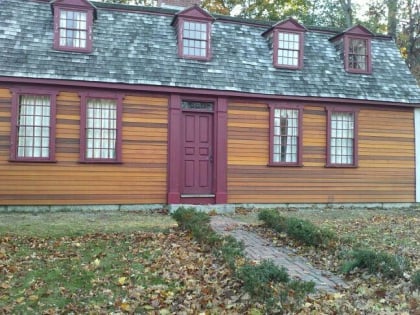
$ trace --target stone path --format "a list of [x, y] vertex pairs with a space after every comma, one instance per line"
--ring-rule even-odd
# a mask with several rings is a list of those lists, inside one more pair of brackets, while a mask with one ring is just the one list
[[305, 281], [315, 281], [317, 289], [323, 290], [329, 292], [336, 292], [339, 287], [347, 287], [346, 283], [340, 278], [327, 271], [322, 271], [314, 267], [304, 258], [295, 254], [286, 248], [272, 246], [268, 241], [253, 232], [247, 231], [241, 227], [244, 223], [225, 216], [211, 216], [211, 227], [218, 233], [224, 235], [230, 235], [240, 241], [243, 241], [247, 257], [253, 260], [260, 260], [269, 259], [279, 266], [284, 266], [288, 271], [289, 275], [293, 278]]

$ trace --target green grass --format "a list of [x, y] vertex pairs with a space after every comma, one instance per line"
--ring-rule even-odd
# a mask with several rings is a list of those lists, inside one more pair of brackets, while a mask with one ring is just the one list
[[[32, 309], [35, 312], [57, 308], [61, 310], [68, 308], [73, 304], [77, 304], [78, 309], [86, 310], [90, 309], [90, 305], [107, 305], [110, 291], [114, 297], [127, 295], [122, 284], [127, 284], [148, 287], [158, 284], [170, 287], [175, 285], [163, 279], [154, 271], [146, 268], [161, 255], [160, 249], [148, 244], [153, 240], [153, 236], [142, 240], [143, 249], [133, 250], [133, 245], [136, 241], [136, 234], [89, 234], [81, 237], [64, 237], [47, 239], [28, 237], [9, 238], [6, 251], [9, 258], [5, 268], [13, 271], [0, 273], [0, 282], [7, 283], [8, 289], [6, 293], [0, 291], [0, 309], [8, 304], [14, 304], [13, 313], [25, 313]], [[122, 277], [127, 280], [121, 281]]]
[[[151, 265], [162, 256], [161, 242], [155, 240], [158, 232], [166, 232], [177, 224], [169, 216], [139, 212], [61, 212], [56, 213], [30, 214], [24, 213], [0, 214], [0, 312], [20, 314], [51, 312], [94, 312], [99, 309], [107, 309], [111, 312], [121, 310], [119, 300], [128, 299], [128, 287], [148, 288], [158, 285], [167, 288], [182, 287], [173, 281], [163, 278]], [[141, 302], [129, 311], [142, 311]]]
[[130, 212], [108, 211], [100, 212], [56, 212], [35, 214], [27, 213], [0, 213], [0, 235], [6, 234], [14, 234], [24, 236], [51, 237], [83, 235], [87, 233], [104, 232], [104, 233], [121, 232], [131, 232], [135, 231], [156, 232], [163, 231], [176, 226], [176, 222], [169, 216], [154, 213], [129, 211]]
[[[346, 240], [356, 246], [361, 247], [369, 247], [378, 248], [382, 250], [405, 248], [412, 251], [418, 250], [420, 242], [420, 233], [412, 233], [420, 228], [420, 211], [411, 209], [368, 210], [360, 209], [327, 209], [323, 210], [313, 209], [305, 209], [294, 211], [289, 211], [286, 209], [280, 211], [281, 216], [288, 217], [297, 217], [300, 219], [308, 220], [320, 227], [329, 229], [333, 231], [339, 236], [341, 240]], [[233, 217], [251, 224], [259, 224], [262, 222], [258, 218], [259, 211], [246, 212], [242, 211], [241, 215], [236, 213]]]

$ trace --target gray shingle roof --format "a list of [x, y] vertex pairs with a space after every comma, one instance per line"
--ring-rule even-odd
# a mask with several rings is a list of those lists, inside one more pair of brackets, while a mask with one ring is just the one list
[[212, 60], [205, 62], [178, 58], [175, 28], [170, 25], [175, 11], [158, 9], [134, 10], [114, 10], [115, 6], [96, 3], [98, 18], [94, 23], [93, 52], [88, 54], [57, 51], [53, 49], [53, 18], [49, 4], [27, 0], [0, 0], [0, 76], [74, 80], [195, 88], [279, 95], [344, 98], [420, 104], [420, 89], [401, 57], [394, 41], [386, 38], [372, 38], [373, 71], [371, 75], [350, 74], [345, 72], [340, 54], [329, 40], [334, 34], [317, 31], [305, 32], [304, 66], [302, 70], [287, 70], [273, 68], [272, 53], [267, 40], [260, 35], [268, 28], [267, 24], [250, 24], [236, 23], [227, 19], [216, 19], [212, 27]]

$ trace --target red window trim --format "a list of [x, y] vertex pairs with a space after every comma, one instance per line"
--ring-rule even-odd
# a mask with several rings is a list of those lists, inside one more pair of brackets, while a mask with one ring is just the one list
[[[180, 58], [207, 61], [211, 59], [211, 21], [195, 18], [179, 17], [178, 26], [178, 54]], [[184, 54], [183, 45], [183, 40], [184, 40], [183, 36], [184, 22], [186, 21], [196, 23], [201, 23], [206, 24], [207, 28], [206, 43], [206, 56], [200, 56], [190, 55]]]
[[[53, 90], [48, 90], [29, 88], [21, 88], [19, 89], [12, 89], [12, 101], [11, 124], [11, 134], [10, 157], [9, 161], [14, 162], [33, 162], [52, 163], [56, 162], [55, 157], [55, 148], [56, 126], [56, 100], [58, 92]], [[41, 157], [19, 157], [17, 154], [17, 145], [18, 141], [17, 126], [18, 117], [19, 99], [23, 95], [48, 96], [50, 99], [50, 124], [49, 147], [49, 157], [45, 158]]]
[[[93, 93], [79, 93], [81, 101], [80, 124], [80, 158], [79, 163], [119, 164], [123, 163], [122, 162], [122, 106], [123, 96], [119, 94], [105, 93]], [[116, 151], [116, 156], [114, 159], [92, 158], [86, 158], [86, 138], [87, 100], [89, 99], [108, 99], [115, 100], [117, 105], [117, 122]]]
[[[303, 120], [303, 105], [296, 105], [285, 103], [268, 103], [269, 109], [269, 127], [270, 131], [269, 132], [269, 162], [268, 166], [296, 167], [300, 167], [303, 166], [302, 159], [302, 152], [303, 146], [302, 142], [303, 136], [303, 130], [302, 126]], [[273, 162], [274, 147], [274, 143], [273, 139], [274, 135], [274, 109], [287, 109], [298, 110], [298, 134], [297, 157], [297, 162]]]
[[[304, 32], [302, 31], [285, 29], [281, 28], [278, 28], [273, 30], [273, 61], [274, 67], [279, 68], [286, 69], [299, 70], [303, 68], [304, 45]], [[280, 64], [278, 62], [278, 57], [279, 41], [278, 36], [279, 32], [281, 32], [300, 35], [299, 36], [299, 44], [298, 61], [298, 65], [296, 66]]]
[[[76, 6], [66, 5], [58, 3], [54, 5], [54, 34], [53, 47], [55, 50], [86, 53], [92, 52], [93, 48], [93, 22], [94, 12], [93, 8], [89, 8]], [[60, 16], [61, 10], [73, 11], [78, 12], [86, 12], [86, 30], [87, 34], [86, 39], [86, 46], [85, 48], [69, 46], [60, 46]]]
[[[358, 118], [359, 108], [355, 107], [344, 107], [326, 106], [327, 116], [327, 132], [326, 155], [326, 163], [325, 167], [332, 168], [358, 168]], [[343, 164], [331, 163], [330, 145], [331, 141], [331, 117], [332, 113], [354, 113], [354, 128], [353, 151], [353, 164]]]
[[[361, 74], [371, 74], [372, 72], [372, 61], [371, 42], [371, 38], [367, 36], [363, 36], [351, 35], [346, 34], [343, 36], [344, 46], [344, 60], [345, 70], [350, 73]], [[367, 52], [366, 54], [367, 58], [366, 65], [366, 69], [367, 70], [350, 68], [349, 64], [350, 46], [350, 40], [362, 40], [366, 41], [366, 46]]]

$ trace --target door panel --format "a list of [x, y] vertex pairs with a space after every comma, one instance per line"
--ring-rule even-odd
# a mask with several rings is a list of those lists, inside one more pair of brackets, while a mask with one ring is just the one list
[[213, 115], [209, 113], [191, 112], [184, 112], [183, 127], [183, 153], [184, 151], [182, 178], [183, 194], [212, 194], [212, 183], [213, 173], [212, 161], [213, 143], [212, 139], [213, 129]]

